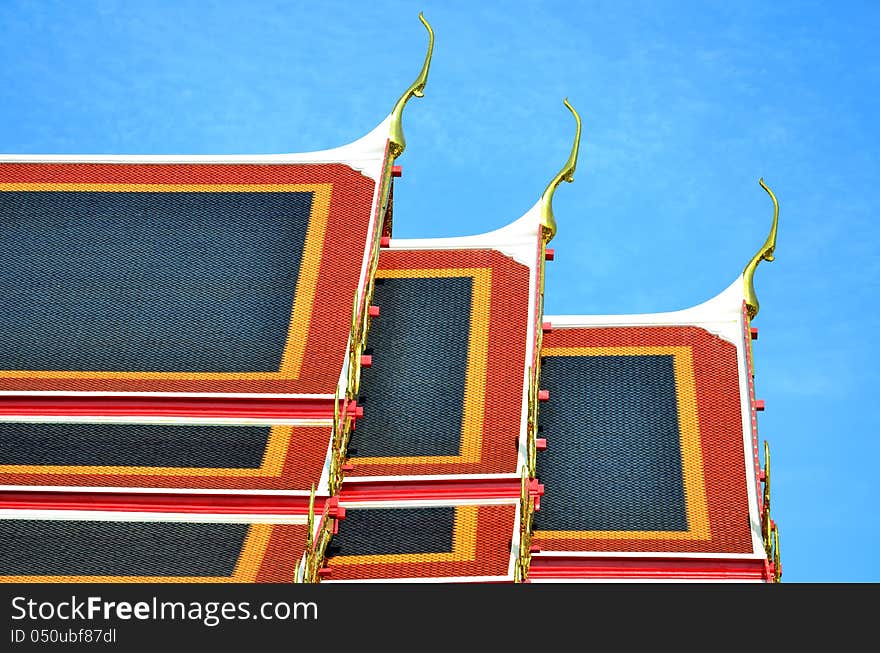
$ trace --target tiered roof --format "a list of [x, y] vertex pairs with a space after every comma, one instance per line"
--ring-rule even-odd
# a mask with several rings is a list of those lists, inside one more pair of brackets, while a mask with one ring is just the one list
[[490, 581], [646, 579], [779, 580], [778, 535], [769, 514], [769, 460], [759, 469], [750, 322], [758, 310], [752, 279], [759, 260], [772, 260], [776, 228], [738, 280], [721, 295], [694, 309], [657, 315], [544, 317], [544, 266], [557, 228], [551, 205], [558, 184], [574, 179], [581, 120], [570, 105], [578, 127], [569, 159], [531, 210], [505, 228], [473, 237], [404, 240], [392, 238], [391, 201], [396, 159], [406, 148], [401, 123], [406, 101], [423, 93], [431, 61], [433, 31], [420, 14], [430, 39], [421, 73], [378, 128], [350, 146], [309, 154], [229, 157], [4, 156], [0, 162], [0, 250], [7, 262], [2, 283], [9, 300], [0, 320], [6, 336], [0, 346], [0, 579], [19, 581]]

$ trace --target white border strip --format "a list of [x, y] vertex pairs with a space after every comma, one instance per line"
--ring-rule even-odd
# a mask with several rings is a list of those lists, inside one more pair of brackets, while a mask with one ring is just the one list
[[461, 237], [415, 239], [391, 239], [389, 249], [394, 250], [445, 250], [468, 249], [494, 249], [510, 257], [533, 270], [535, 269], [536, 245], [540, 240], [540, 201], [521, 217], [505, 226], [495, 230], [481, 234]]
[[347, 165], [378, 182], [381, 174], [381, 162], [384, 156], [385, 144], [390, 134], [391, 114], [364, 136], [348, 144], [335, 148], [313, 152], [273, 154], [207, 155], [138, 155], [84, 154], [62, 155], [40, 154], [0, 154], [0, 163], [79, 163], [102, 164], [253, 164], [265, 165], [340, 163]]
[[553, 328], [580, 328], [614, 326], [699, 326], [735, 345], [741, 341], [740, 332], [743, 281], [741, 275], [721, 293], [709, 300], [694, 307], [678, 311], [648, 314], [614, 315], [567, 315], [545, 316], [545, 321], [550, 321]]

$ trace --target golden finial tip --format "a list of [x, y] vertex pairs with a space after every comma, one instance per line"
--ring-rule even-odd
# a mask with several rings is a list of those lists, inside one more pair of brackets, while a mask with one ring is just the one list
[[775, 260], [775, 251], [777, 235], [779, 207], [777, 199], [773, 192], [761, 177], [758, 182], [768, 194], [773, 202], [774, 212], [770, 231], [763, 245], [747, 264], [743, 271], [744, 281], [744, 296], [750, 319], [754, 318], [759, 310], [759, 304], [754, 287], [754, 275], [758, 265], [763, 260], [771, 262]]
[[555, 218], [552, 208], [552, 200], [556, 189], [562, 181], [572, 182], [577, 163], [581, 133], [581, 120], [579, 114], [565, 97], [564, 104], [574, 116], [576, 123], [576, 132], [570, 155], [564, 166], [550, 182], [542, 195], [540, 204], [541, 216], [541, 222], [544, 240], [548, 242], [555, 236], [557, 229]]
[[409, 98], [414, 96], [420, 98], [424, 96], [424, 89], [427, 82], [433, 50], [434, 34], [432, 27], [424, 17], [423, 12], [419, 12], [419, 20], [425, 27], [428, 33], [429, 40], [425, 59], [421, 71], [416, 79], [397, 101], [392, 111], [389, 137], [391, 156], [393, 160], [399, 157], [405, 149], [406, 145], [402, 127], [402, 116], [403, 110]]

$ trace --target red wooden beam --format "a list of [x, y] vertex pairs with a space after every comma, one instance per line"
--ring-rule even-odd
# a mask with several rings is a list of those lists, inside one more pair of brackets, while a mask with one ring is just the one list
[[560, 557], [532, 556], [529, 573], [531, 579], [657, 580], [661, 581], [677, 579], [688, 580], [766, 580], [766, 561], [761, 559], [699, 558], [625, 557]]
[[203, 514], [269, 514], [308, 515], [309, 496], [290, 496], [271, 494], [213, 494], [158, 492], [104, 492], [54, 491], [0, 491], [0, 509], [39, 510], [74, 510], [136, 512], [165, 512]]
[[[333, 419], [333, 398], [306, 398], [293, 396], [277, 398], [243, 397], [214, 397], [105, 395], [101, 396], [17, 395], [0, 395], [0, 416], [132, 416], [230, 418]], [[356, 410], [352, 414], [363, 415], [353, 406]]]
[[340, 501], [353, 503], [369, 501], [418, 500], [441, 499], [480, 499], [519, 498], [521, 490], [521, 480], [517, 478], [485, 479], [464, 479], [433, 480], [355, 481], [347, 479], [343, 484], [340, 494]]

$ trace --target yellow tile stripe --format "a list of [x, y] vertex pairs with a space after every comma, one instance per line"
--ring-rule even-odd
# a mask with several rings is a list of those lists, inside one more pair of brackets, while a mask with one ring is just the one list
[[[260, 468], [211, 468], [177, 467], [121, 466], [70, 466], [48, 465], [0, 465], [0, 473], [23, 474], [92, 475], [134, 475], [157, 476], [202, 476], [225, 477], [277, 477], [281, 475], [286, 455], [291, 443], [293, 427], [285, 425], [275, 425], [271, 427], [262, 462]], [[185, 428], [197, 428], [197, 426], [188, 426]]]
[[[355, 555], [341, 556], [330, 558], [328, 562], [332, 565], [400, 564], [411, 563], [442, 562], [460, 562], [471, 561], [476, 558], [476, 543], [478, 519], [478, 506], [457, 506], [455, 510], [455, 516], [453, 536], [453, 550], [449, 552], [436, 552], [401, 554]], [[376, 538], [380, 539], [386, 534], [376, 533]], [[341, 528], [345, 527], [343, 522]]]
[[237, 582], [254, 583], [266, 552], [273, 528], [273, 524], [252, 524], [249, 528], [242, 550], [241, 554], [233, 572], [232, 578]]
[[541, 356], [646, 356], [659, 355], [672, 356], [676, 389], [682, 467], [688, 527], [688, 531], [537, 531], [536, 537], [552, 539], [630, 539], [707, 540], [711, 539], [704, 477], [692, 349], [687, 346], [649, 347], [561, 347], [543, 348]]
[[328, 219], [332, 184], [321, 184], [314, 186], [311, 213], [306, 235], [294, 299], [289, 329], [280, 367], [280, 376], [293, 379], [298, 378], [300, 373], [308, 335], [321, 261]]
[[239, 557], [231, 576], [60, 576], [49, 575], [45, 576], [0, 576], [0, 583], [66, 583], [70, 582], [85, 583], [248, 583], [254, 582], [265, 553], [274, 525], [270, 524], [251, 524], [248, 530]]
[[0, 192], [26, 191], [81, 192], [312, 192], [313, 197], [311, 210], [297, 283], [291, 319], [278, 372], [209, 372], [205, 373], [163, 372], [63, 371], [36, 371], [6, 370], [0, 371], [0, 376], [8, 378], [110, 379], [173, 380], [191, 381], [206, 380], [293, 380], [299, 378], [310, 324], [328, 219], [332, 184], [64, 184], [0, 183]]
[[365, 457], [349, 459], [355, 466], [380, 465], [458, 464], [479, 462], [481, 458], [483, 423], [487, 377], [489, 328], [491, 305], [491, 268], [445, 268], [441, 269], [384, 270], [377, 271], [377, 278], [444, 278], [469, 277], [473, 279], [469, 337], [462, 422], [461, 453], [456, 456]]

